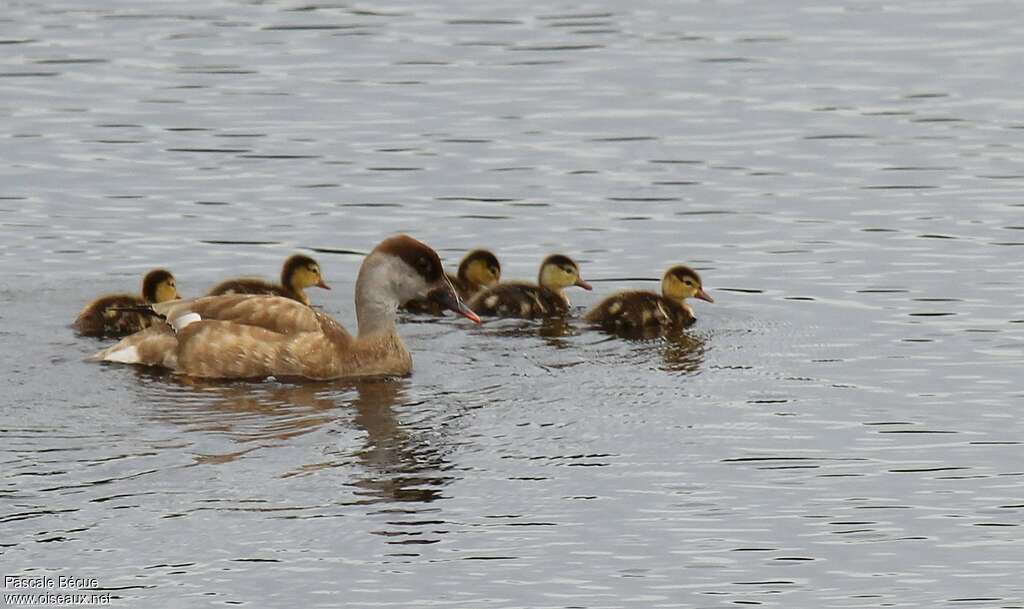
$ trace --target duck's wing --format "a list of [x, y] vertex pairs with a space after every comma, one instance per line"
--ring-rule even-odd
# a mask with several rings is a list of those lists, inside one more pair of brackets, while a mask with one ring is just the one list
[[320, 327], [316, 312], [309, 307], [291, 299], [276, 296], [244, 295], [234, 295], [209, 296], [188, 300], [171, 301], [153, 305], [153, 309], [164, 316], [170, 321], [189, 313], [198, 314], [202, 320], [230, 321], [239, 324], [258, 327], [274, 332], [287, 335], [301, 332], [318, 331]]
[[220, 320], [205, 320], [188, 324], [178, 334], [177, 356], [175, 369], [178, 373], [190, 376], [208, 378], [261, 378], [272, 375], [297, 375], [299, 370], [290, 359], [285, 348], [292, 337], [259, 326]]

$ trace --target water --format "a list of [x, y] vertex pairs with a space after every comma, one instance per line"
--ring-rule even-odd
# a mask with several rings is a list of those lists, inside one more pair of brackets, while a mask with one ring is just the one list
[[[1024, 245], [1021, 57], [1024, 25], [1015, 4], [993, 2], [784, 2], [477, 3], [461, 9], [441, 3], [133, 2], [16, 1], [7, 3], [0, 31], [0, 313], [4, 370], [0, 561], [4, 574], [92, 577], [123, 606], [494, 607], [1024, 607], [1022, 404]], [[352, 326], [351, 292], [361, 253], [395, 232], [409, 232], [437, 248], [450, 266], [476, 245], [495, 249], [509, 278], [531, 278], [541, 257], [555, 250], [574, 256], [597, 289], [572, 294], [579, 309], [621, 286], [651, 287], [669, 263], [698, 267], [717, 304], [695, 303], [700, 322], [677, 341], [623, 341], [579, 325], [408, 318], [401, 328], [417, 367], [411, 378], [358, 384], [195, 383], [130, 368], [89, 365], [80, 359], [106, 343], [74, 336], [67, 326], [85, 301], [105, 291], [133, 289], [147, 268], [168, 265], [185, 295], [200, 293], [229, 274], [273, 275], [286, 255], [303, 250], [317, 256], [334, 291], [312, 293], [317, 304]]]

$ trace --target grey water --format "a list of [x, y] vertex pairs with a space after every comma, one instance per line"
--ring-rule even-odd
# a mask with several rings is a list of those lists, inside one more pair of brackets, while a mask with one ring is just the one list
[[[78, 1], [7, 0], [0, 18], [0, 367], [0, 571], [3, 575], [93, 578], [118, 606], [630, 608], [635, 607], [1024, 607], [1024, 385], [1024, 80], [1024, 18], [1017, 3], [958, 0], [524, 2]], [[359, 383], [199, 382], [127, 367], [82, 362], [108, 342], [75, 336], [68, 326], [83, 303], [104, 292], [136, 290], [145, 270], [165, 265], [187, 297], [239, 273], [274, 277], [284, 257], [300, 250], [319, 259], [332, 292], [312, 291], [314, 303], [352, 327], [352, 285], [363, 252], [400, 231], [432, 244], [451, 267], [474, 246], [494, 249], [508, 278], [532, 278], [546, 253], [576, 257], [595, 292], [571, 292], [576, 314], [564, 324], [404, 316], [401, 329], [416, 364], [411, 377]], [[697, 267], [716, 303], [695, 302], [699, 322], [679, 338], [630, 341], [585, 327], [577, 313], [618, 288], [656, 288], [662, 270], [677, 262]]]

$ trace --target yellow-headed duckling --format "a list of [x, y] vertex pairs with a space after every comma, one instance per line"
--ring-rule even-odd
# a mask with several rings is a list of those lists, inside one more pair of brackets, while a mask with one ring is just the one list
[[126, 294], [114, 294], [103, 296], [87, 304], [81, 311], [73, 323], [73, 328], [79, 333], [86, 336], [121, 336], [134, 333], [153, 324], [154, 318], [141, 312], [123, 309], [168, 301], [180, 298], [177, 292], [175, 278], [169, 271], [162, 269], [155, 269], [146, 274], [143, 279], [141, 295]]
[[209, 296], [232, 294], [250, 294], [281, 296], [309, 305], [310, 301], [305, 292], [306, 287], [318, 287], [330, 290], [329, 286], [323, 281], [319, 265], [313, 258], [300, 254], [295, 254], [287, 259], [283, 265], [281, 273], [281, 283], [277, 285], [257, 278], [238, 278], [226, 280], [217, 285], [208, 292]]
[[513, 282], [501, 283], [477, 293], [469, 302], [469, 306], [480, 315], [506, 317], [535, 318], [566, 315], [570, 302], [562, 291], [566, 287], [577, 286], [590, 291], [591, 285], [582, 279], [578, 265], [569, 257], [559, 254], [548, 256], [542, 263], [539, 272], [537, 285], [521, 282]]
[[91, 356], [88, 360], [161, 367], [187, 376], [205, 378], [229, 378], [298, 377], [316, 380], [410, 374], [413, 359], [399, 336], [396, 312], [399, 304], [421, 296], [435, 301], [477, 323], [481, 320], [462, 302], [445, 276], [437, 252], [407, 235], [398, 235], [382, 241], [362, 262], [355, 285], [355, 310], [359, 333], [353, 336], [327, 314], [286, 298], [261, 295], [223, 295], [152, 305], [152, 311], [168, 321], [124, 338], [120, 342]]
[[[496, 285], [500, 281], [501, 269], [499, 261], [492, 252], [482, 249], [477, 249], [468, 253], [462, 260], [455, 275], [446, 272], [447, 277], [461, 298], [466, 302], [483, 289]], [[428, 313], [439, 315], [445, 310], [438, 303], [421, 299], [408, 301], [403, 306], [407, 311], [418, 313]]]
[[688, 298], [696, 298], [714, 303], [713, 299], [703, 288], [701, 279], [697, 272], [685, 265], [676, 265], [666, 271], [661, 282], [662, 294], [637, 290], [623, 291], [609, 296], [589, 310], [583, 318], [588, 322], [612, 330], [630, 331], [653, 327], [670, 328], [680, 328], [688, 326], [696, 320], [693, 309], [684, 301]]

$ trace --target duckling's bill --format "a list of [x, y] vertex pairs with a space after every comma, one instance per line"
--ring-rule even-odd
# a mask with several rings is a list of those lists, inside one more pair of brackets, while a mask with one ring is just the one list
[[714, 299], [701, 287], [693, 297], [706, 301], [710, 303], [715, 303]]

